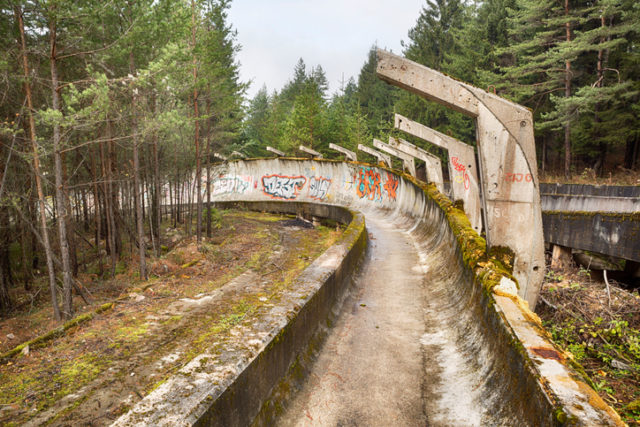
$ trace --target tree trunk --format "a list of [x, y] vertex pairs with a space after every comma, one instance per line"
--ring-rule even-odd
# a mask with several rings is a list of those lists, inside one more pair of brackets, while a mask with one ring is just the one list
[[[160, 178], [158, 144], [158, 133], [154, 130], [152, 141], [153, 166], [154, 168], [153, 172], [154, 198], [155, 225], [154, 229], [157, 242], [156, 249], [156, 256], [160, 256], [161, 234], [161, 230], [162, 216], [161, 211], [162, 207]], [[155, 115], [157, 113], [157, 100], [154, 95], [153, 106]]]
[[35, 122], [33, 116], [33, 107], [29, 77], [30, 73], [26, 51], [26, 41], [24, 31], [24, 25], [20, 8], [16, 6], [15, 12], [20, 32], [20, 48], [22, 59], [23, 74], [25, 79], [24, 88], [26, 96], [29, 125], [29, 136], [33, 153], [33, 159], [34, 175], [38, 197], [41, 230], [47, 265], [50, 291], [54, 317], [57, 321], [61, 319], [60, 310], [58, 306], [55, 272], [53, 261], [53, 252], [50, 243], [46, 219], [45, 201], [41, 178], [39, 154], [36, 139], [36, 135]]
[[206, 163], [206, 179], [205, 183], [206, 187], [207, 205], [206, 228], [206, 234], [208, 238], [212, 238], [211, 210], [212, 208], [211, 203], [210, 180], [210, 171], [211, 143], [212, 121], [210, 116], [210, 112], [211, 106], [210, 100], [207, 100], [207, 115], [208, 119], [207, 134], [207, 140], [205, 157]]
[[202, 239], [202, 206], [201, 175], [202, 175], [201, 166], [199, 136], [199, 123], [198, 100], [197, 75], [197, 60], [195, 51], [196, 45], [196, 17], [195, 0], [191, 0], [192, 12], [192, 46], [194, 50], [193, 55], [193, 67], [194, 89], [193, 97], [194, 105], [195, 134], [194, 138], [195, 142], [196, 158], [196, 180], [197, 202], [196, 213], [197, 211], [196, 228], [196, 240], [199, 245]]
[[[71, 319], [73, 315], [72, 298], [73, 281], [67, 236], [67, 215], [64, 191], [61, 150], [61, 131], [59, 122], [55, 121], [53, 125], [53, 153], [54, 159], [55, 191], [56, 206], [58, 213], [58, 229], [63, 272], [63, 307], [62, 311], [64, 319]], [[49, 23], [50, 59], [50, 64], [52, 91], [52, 110], [60, 112], [60, 101], [58, 79], [56, 43], [57, 39], [56, 30], [56, 22], [53, 17]]]
[[[115, 222], [113, 204], [113, 186], [111, 174], [111, 168], [109, 159], [105, 157], [104, 148], [104, 144], [100, 141], [100, 153], [102, 166], [103, 182], [103, 191], [105, 195], [105, 209], [107, 232], [107, 244], [111, 260], [111, 276], [115, 277], [116, 266], [118, 259], [117, 237], [116, 235], [117, 231]], [[107, 140], [111, 139], [110, 121], [107, 120], [106, 128]]]
[[101, 249], [102, 227], [102, 216], [100, 206], [100, 200], [98, 186], [98, 174], [95, 155], [90, 155], [91, 159], [92, 189], [94, 213], [95, 231], [95, 245], [98, 258], [98, 272], [100, 277], [102, 277], [103, 271], [103, 257]]
[[73, 278], [78, 276], [78, 266], [76, 246], [74, 231], [74, 224], [72, 220], [72, 210], [67, 183], [68, 181], [67, 164], [64, 153], [61, 153], [62, 173], [62, 182], [64, 183], [63, 190], [63, 199], [65, 203], [66, 213], [64, 217], [66, 222], [65, 226], [67, 231], [67, 239], [69, 250], [69, 254]]
[[[139, 256], [139, 267], [140, 277], [143, 281], [147, 279], [147, 274], [145, 252], [145, 245], [143, 219], [142, 206], [142, 200], [143, 195], [141, 191], [140, 178], [140, 169], [138, 147], [137, 124], [137, 114], [136, 110], [137, 106], [137, 90], [132, 82], [133, 91], [132, 94], [132, 122], [133, 144], [133, 151], [134, 197], [136, 217], [136, 225], [138, 242]], [[130, 73], [135, 77], [135, 66], [134, 62], [133, 51], [130, 51], [129, 56]]]
[[[571, 178], [571, 136], [570, 123], [567, 116], [567, 121], [564, 126], [564, 150], [565, 154], [564, 163], [564, 173], [567, 180]], [[565, 61], [565, 97], [571, 97], [571, 61]], [[570, 21], [565, 22], [566, 38], [567, 42], [571, 41], [571, 30]], [[569, 0], [565, 0], [564, 6], [565, 8], [565, 15], [568, 19], [569, 13]], [[564, 113], [568, 116], [568, 112]]]
[[[10, 287], [13, 285], [13, 276], [11, 272], [11, 263], [9, 259], [9, 247], [12, 240], [8, 210], [6, 206], [0, 206], [0, 316], [6, 314], [14, 307], [9, 292]], [[5, 164], [9, 161], [9, 156], [4, 156], [5, 147], [9, 146], [1, 140], [5, 138], [0, 137], [1, 144], [0, 149], [0, 183], [4, 181]]]

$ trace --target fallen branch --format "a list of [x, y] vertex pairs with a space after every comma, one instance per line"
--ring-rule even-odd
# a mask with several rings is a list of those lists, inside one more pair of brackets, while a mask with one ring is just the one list
[[607, 293], [608, 299], [608, 303], [609, 309], [611, 306], [611, 298], [610, 287], [607, 276], [607, 271], [605, 268], [603, 271], [603, 276], [606, 286]]
[[540, 296], [541, 301], [545, 303], [548, 306], [553, 309], [557, 311], [558, 309], [558, 307], [551, 303], [542, 296]]

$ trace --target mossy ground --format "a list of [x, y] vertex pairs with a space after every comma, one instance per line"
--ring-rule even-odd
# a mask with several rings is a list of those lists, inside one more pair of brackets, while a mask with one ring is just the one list
[[[341, 230], [322, 226], [312, 229], [289, 228], [277, 222], [288, 218], [278, 215], [225, 210], [213, 238], [197, 246], [192, 238], [183, 239], [167, 254], [150, 262], [152, 277], [145, 282], [118, 277], [116, 287], [108, 281], [84, 282], [91, 291], [103, 287], [119, 289], [119, 298], [113, 308], [96, 315], [86, 322], [72, 328], [43, 346], [13, 357], [0, 364], [0, 425], [12, 422], [21, 424], [28, 420], [67, 424], [89, 423], [94, 426], [107, 424], [140, 399], [160, 385], [175, 371], [216, 342], [235, 325], [259, 315], [266, 305], [274, 303], [301, 271], [340, 236]], [[217, 295], [202, 309], [183, 308], [180, 304], [186, 298], [197, 298], [205, 295]], [[20, 314], [22, 322], [46, 323], [47, 307], [32, 313]], [[246, 276], [250, 285], [227, 290], [227, 284]], [[85, 310], [94, 311], [99, 305], [97, 301]]]
[[561, 270], [548, 270], [541, 292], [541, 300], [537, 306], [537, 312], [557, 345], [574, 356], [573, 366], [587, 376], [602, 399], [614, 408], [628, 425], [640, 425], [640, 296], [637, 291], [631, 292], [622, 288], [613, 281], [608, 294], [604, 283], [592, 279], [588, 271], [582, 268], [571, 267]]

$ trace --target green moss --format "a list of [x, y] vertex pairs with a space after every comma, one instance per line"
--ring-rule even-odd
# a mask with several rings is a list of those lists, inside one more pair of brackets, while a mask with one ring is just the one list
[[133, 322], [129, 325], [118, 328], [115, 333], [115, 337], [123, 341], [130, 342], [136, 342], [143, 336], [148, 332], [148, 324], [143, 320], [139, 320]]
[[92, 313], [87, 313], [80, 315], [75, 318], [68, 321], [65, 324], [31, 340], [21, 344], [14, 348], [0, 355], [0, 362], [4, 361], [21, 353], [27, 346], [31, 349], [41, 347], [53, 339], [64, 335], [66, 331], [90, 320], [96, 315], [104, 312], [110, 309], [114, 306], [114, 303], [107, 303], [102, 305]]

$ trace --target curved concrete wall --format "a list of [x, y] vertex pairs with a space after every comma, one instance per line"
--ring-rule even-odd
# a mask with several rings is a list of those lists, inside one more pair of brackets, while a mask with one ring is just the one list
[[[255, 210], [309, 215], [327, 218], [349, 225], [338, 241], [322, 254], [297, 277], [291, 289], [280, 296], [278, 302], [248, 324], [239, 323], [226, 337], [218, 337], [219, 341], [210, 343], [211, 348], [187, 363], [172, 376], [112, 424], [112, 426], [189, 426], [194, 425], [245, 426], [251, 424], [274, 387], [293, 365], [297, 357], [306, 350], [316, 337], [318, 329], [333, 317], [332, 309], [336, 308], [349, 284], [355, 269], [365, 252], [367, 238], [363, 215], [338, 206], [304, 203], [283, 203], [270, 201], [217, 203], [222, 208], [243, 207]], [[224, 348], [221, 353], [216, 347]]]
[[424, 186], [405, 175], [398, 175], [392, 171], [370, 165], [329, 161], [289, 159], [258, 159], [228, 163], [217, 167], [211, 184], [215, 201], [263, 201], [272, 200], [320, 203], [343, 206], [366, 214], [373, 210], [385, 212], [391, 222], [404, 222], [423, 244], [443, 253], [441, 269], [447, 269], [452, 278], [449, 302], [459, 314], [449, 320], [455, 323], [459, 341], [469, 357], [476, 357], [480, 372], [484, 379], [482, 388], [498, 420], [511, 425], [561, 425], [567, 423], [582, 425], [622, 425], [619, 416], [586, 384], [587, 380], [573, 369], [570, 355], [561, 352], [551, 344], [537, 317], [527, 306], [500, 278], [510, 276], [497, 270], [500, 263], [486, 256], [484, 242], [471, 228], [467, 218], [432, 187]]

